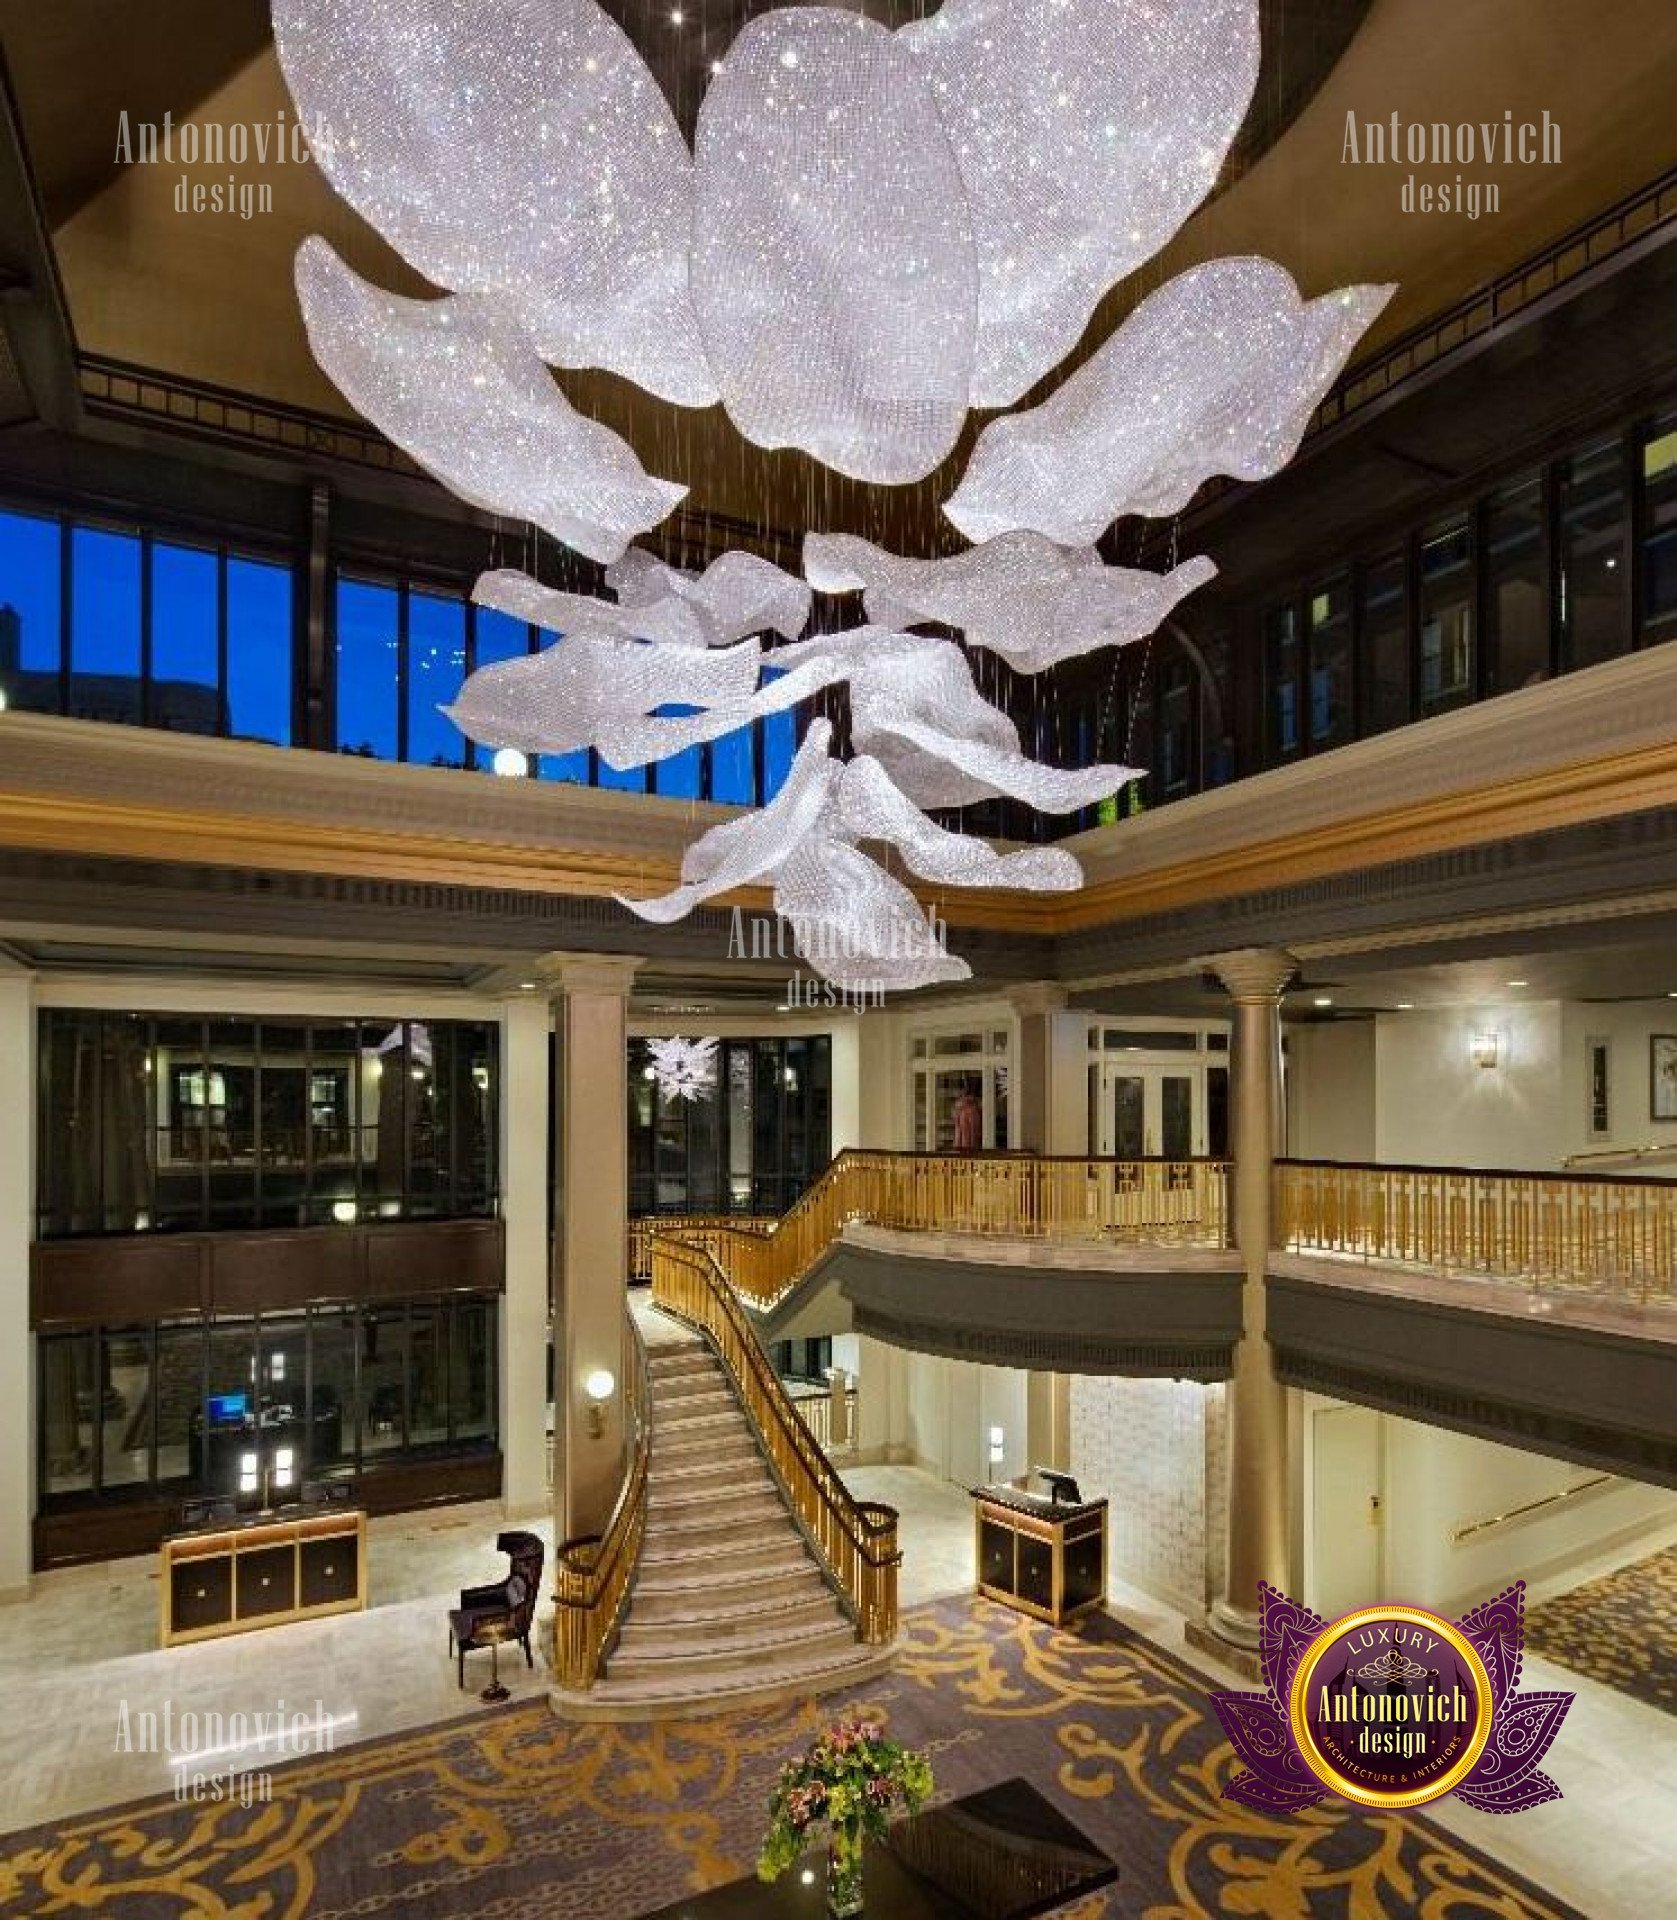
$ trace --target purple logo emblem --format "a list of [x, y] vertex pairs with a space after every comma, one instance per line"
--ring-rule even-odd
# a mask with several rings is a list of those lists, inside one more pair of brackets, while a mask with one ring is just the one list
[[1422, 1609], [1400, 1605], [1368, 1607], [1329, 1623], [1267, 1585], [1261, 1588], [1264, 1693], [1219, 1693], [1209, 1696], [1223, 1729], [1246, 1768], [1228, 1781], [1223, 1795], [1266, 1810], [1297, 1811], [1332, 1791], [1366, 1806], [1412, 1808], [1451, 1792], [1480, 1810], [1509, 1814], [1562, 1796], [1540, 1766], [1574, 1697], [1570, 1692], [1517, 1692], [1523, 1645], [1524, 1585], [1521, 1581], [1453, 1623]]

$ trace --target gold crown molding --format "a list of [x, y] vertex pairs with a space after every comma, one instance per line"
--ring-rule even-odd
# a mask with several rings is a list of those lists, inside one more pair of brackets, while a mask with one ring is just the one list
[[[1677, 743], [1666, 743], [1397, 807], [1111, 879], [1058, 899], [997, 893], [927, 895], [952, 925], [1042, 936], [1091, 929], [1225, 898], [1626, 814], [1677, 805]], [[324, 822], [0, 787], [0, 844], [39, 851], [365, 877], [371, 875], [437, 884], [580, 896], [649, 895], [677, 884], [680, 860], [666, 855], [499, 842], [481, 837]], [[769, 891], [754, 887], [716, 902], [768, 910]]]

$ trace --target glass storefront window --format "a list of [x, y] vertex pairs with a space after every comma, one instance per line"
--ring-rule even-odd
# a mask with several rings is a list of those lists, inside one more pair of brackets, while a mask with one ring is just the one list
[[1651, 644], [1677, 637], [1677, 413], [1654, 423], [1641, 447], [1641, 469], [1643, 492], [1642, 643]]
[[1406, 723], [1410, 718], [1409, 624], [1406, 557], [1401, 551], [1372, 563], [1363, 574], [1360, 601], [1360, 663], [1363, 734], [1372, 735]]
[[393, 587], [339, 577], [336, 596], [336, 740], [340, 751], [384, 759], [398, 758], [398, 698], [400, 655], [398, 595]]
[[1542, 480], [1536, 477], [1495, 494], [1487, 504], [1485, 527], [1485, 562], [1487, 597], [1487, 681], [1492, 691], [1509, 691], [1547, 679], [1550, 672], [1550, 635], [1547, 587], [1544, 495]]
[[193, 1438], [196, 1421], [201, 1419], [205, 1394], [205, 1350], [202, 1324], [164, 1324], [157, 1329], [154, 1374], [156, 1402], [156, 1476], [159, 1486], [190, 1486], [193, 1482]]
[[1308, 652], [1311, 748], [1326, 749], [1352, 738], [1352, 657], [1349, 583], [1343, 578], [1313, 590], [1308, 597]]
[[366, 1311], [362, 1317], [361, 1386], [361, 1451], [363, 1460], [399, 1451], [404, 1445], [407, 1416], [407, 1316], [404, 1307], [383, 1307]]
[[70, 714], [78, 718], [129, 724], [141, 723], [142, 647], [141, 544], [136, 535], [75, 526], [71, 532]]
[[225, 707], [228, 732], [238, 738], [290, 745], [292, 738], [293, 691], [295, 685], [293, 579], [289, 566], [231, 556], [226, 563], [227, 642]]
[[456, 698], [466, 673], [466, 604], [462, 599], [415, 590], [409, 594], [406, 690], [407, 706], [407, 759], [413, 764], [460, 768], [466, 764], [466, 738], [439, 708]]
[[218, 556], [214, 552], [157, 542], [151, 547], [151, 668], [147, 716], [150, 726], [209, 735], [220, 731], [220, 589]]
[[1623, 445], [1617, 437], [1563, 460], [1559, 471], [1560, 577], [1560, 621], [1566, 660], [1575, 669], [1622, 655], [1631, 645], [1627, 576], [1628, 503]]
[[312, 1311], [309, 1322], [311, 1418], [308, 1439], [308, 1462], [311, 1473], [324, 1474], [354, 1463], [356, 1441], [358, 1314], [347, 1308], [325, 1308]]
[[96, 1335], [90, 1331], [42, 1336], [37, 1343], [39, 1375], [39, 1481], [43, 1495], [75, 1493], [93, 1488], [98, 1406], [94, 1386], [97, 1370]]
[[62, 526], [58, 521], [0, 511], [0, 692], [8, 706], [20, 710], [58, 712], [62, 701]]
[[1465, 519], [1430, 529], [1422, 537], [1420, 558], [1420, 708], [1425, 716], [1470, 702], [1474, 689], [1474, 645], [1472, 544], [1469, 524]]
[[1298, 751], [1298, 615], [1294, 606], [1272, 609], [1264, 621], [1264, 654], [1267, 707], [1268, 746], [1271, 758], [1283, 759]]

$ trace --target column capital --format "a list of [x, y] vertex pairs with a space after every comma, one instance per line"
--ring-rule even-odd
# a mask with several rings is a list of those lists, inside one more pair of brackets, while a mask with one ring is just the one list
[[1232, 999], [1239, 1003], [1261, 1004], [1278, 1002], [1283, 992], [1299, 971], [1299, 961], [1284, 949], [1244, 948], [1210, 956], [1197, 964], [1215, 974]]
[[572, 994], [620, 995], [626, 998], [632, 990], [635, 974], [645, 963], [644, 957], [582, 952], [555, 952], [543, 955], [531, 970], [531, 975], [551, 993], [560, 996]]
[[1017, 1015], [1028, 1016], [1056, 1012], [1065, 1010], [1069, 1000], [1069, 988], [1054, 982], [1026, 982], [1010, 985], [1004, 989], [1004, 997]]

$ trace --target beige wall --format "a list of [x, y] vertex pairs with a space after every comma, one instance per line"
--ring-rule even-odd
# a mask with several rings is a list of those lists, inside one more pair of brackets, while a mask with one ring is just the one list
[[6, 1463], [0, 1474], [0, 1598], [27, 1591], [31, 1564], [31, 1521], [34, 1504], [34, 1343], [29, 1324], [29, 1251], [34, 1188], [33, 1151], [35, 1020], [32, 977], [27, 972], [0, 972], [0, 1462]]
[[1373, 1019], [1293, 1025], [1288, 1034], [1287, 1152], [1296, 1158], [1347, 1161], [1372, 1161], [1376, 1156], [1376, 1028]]

